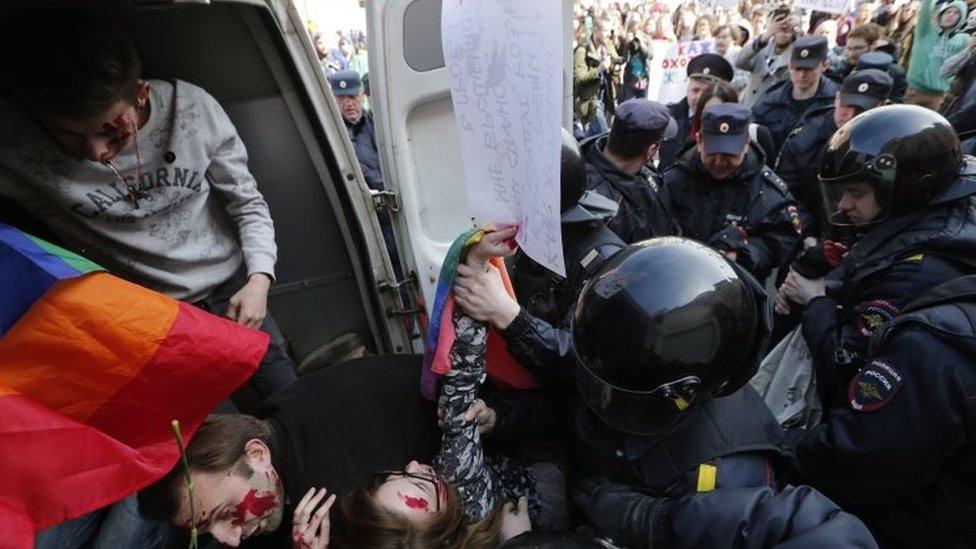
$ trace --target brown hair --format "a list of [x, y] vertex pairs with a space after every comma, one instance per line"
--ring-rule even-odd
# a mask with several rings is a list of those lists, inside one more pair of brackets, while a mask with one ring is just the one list
[[[250, 478], [255, 472], [243, 459], [247, 442], [256, 438], [270, 446], [271, 429], [268, 423], [248, 415], [212, 414], [205, 420], [186, 447], [186, 459], [191, 472], [217, 472], [230, 471], [244, 478]], [[169, 523], [177, 515], [182, 497], [181, 490], [185, 490], [184, 473], [180, 462], [162, 480], [138, 492], [139, 511], [148, 518]]]
[[852, 38], [859, 38], [864, 40], [869, 47], [872, 45], [883, 36], [883, 31], [882, 27], [874, 23], [867, 23], [858, 25], [848, 33], [847, 37], [848, 41]]
[[701, 127], [701, 121], [702, 111], [710, 100], [716, 97], [721, 99], [722, 103], [734, 103], [738, 102], [738, 94], [732, 86], [728, 82], [719, 79], [711, 78], [711, 85], [705, 90], [701, 94], [695, 108], [695, 113], [693, 117], [689, 135], [695, 137], [696, 139]]
[[340, 549], [477, 549], [495, 547], [500, 541], [501, 509], [498, 505], [481, 521], [471, 522], [465, 517], [459, 493], [453, 486], [448, 485], [444, 505], [431, 522], [423, 527], [418, 527], [403, 517], [387, 510], [377, 503], [376, 492], [388, 477], [377, 475], [355, 487], [339, 499], [342, 531], [335, 541]]
[[32, 114], [58, 118], [81, 119], [103, 114], [121, 100], [137, 104], [140, 84], [141, 63], [131, 38], [117, 12], [122, 8], [104, 2], [79, 1], [41, 8], [28, 8], [12, 19], [0, 33], [4, 40], [0, 47], [0, 81], [4, 95], [19, 107]]

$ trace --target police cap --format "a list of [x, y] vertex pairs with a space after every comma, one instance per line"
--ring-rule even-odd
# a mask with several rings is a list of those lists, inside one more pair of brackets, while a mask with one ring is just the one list
[[738, 155], [742, 153], [749, 138], [749, 125], [751, 118], [751, 112], [748, 106], [737, 103], [724, 103], [706, 107], [702, 112], [701, 126], [701, 139], [706, 154], [723, 154]]
[[891, 76], [879, 69], [856, 70], [844, 80], [841, 86], [840, 105], [845, 106], [855, 106], [867, 110], [871, 109], [883, 103], [888, 99], [893, 87], [893, 80]]
[[362, 87], [362, 81], [358, 73], [352, 70], [343, 70], [328, 76], [328, 77], [334, 96], [347, 96], [358, 95]]
[[698, 77], [712, 77], [729, 82], [733, 79], [734, 71], [732, 66], [723, 56], [713, 53], [705, 53], [692, 58], [687, 65], [687, 74], [689, 78]]
[[821, 62], [827, 58], [828, 46], [827, 38], [820, 36], [807, 36], [798, 38], [794, 41], [793, 46], [790, 63], [791, 68], [798, 68], [811, 69], [817, 67]]
[[666, 107], [660, 103], [643, 98], [633, 98], [622, 103], [616, 109], [615, 118], [611, 132], [617, 134], [625, 134], [629, 136], [647, 136], [649, 141], [654, 141], [673, 138], [677, 132], [677, 124]]
[[886, 72], [887, 70], [893, 62], [892, 56], [887, 53], [879, 51], [874, 51], [863, 54], [860, 58], [856, 70], [873, 69], [878, 69]]

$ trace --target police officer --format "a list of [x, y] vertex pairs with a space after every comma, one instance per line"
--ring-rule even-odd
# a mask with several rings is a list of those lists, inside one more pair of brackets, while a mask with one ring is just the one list
[[900, 314], [873, 334], [866, 359], [828, 413], [826, 422], [797, 437], [795, 466], [803, 480], [819, 488], [866, 522], [884, 547], [971, 547], [976, 537], [976, 409], [976, 365], [976, 276], [966, 276], [940, 285], [901, 310]]
[[[518, 395], [491, 395], [488, 402], [496, 411], [494, 436], [505, 436], [518, 428], [525, 437], [525, 425], [559, 425], [570, 441], [572, 471], [581, 477], [600, 477], [644, 488], [657, 495], [675, 496], [721, 488], [773, 486], [773, 462], [779, 458], [781, 431], [760, 396], [746, 383], [758, 366], [770, 334], [771, 314], [764, 289], [743, 269], [708, 247], [686, 239], [668, 236], [632, 245], [609, 260], [585, 286], [574, 308], [571, 338], [558, 340], [559, 346], [549, 349], [550, 363], [541, 368], [526, 364], [550, 395], [550, 409], [518, 403]], [[533, 328], [520, 336], [521, 341], [541, 338], [548, 326], [536, 319]], [[502, 333], [516, 357], [519, 343], [505, 328]], [[543, 421], [546, 412], [557, 420]], [[467, 304], [458, 302], [470, 314]]]
[[586, 166], [577, 143], [570, 133], [564, 129], [562, 133], [561, 162], [561, 231], [567, 273], [563, 278], [541, 266], [519, 250], [513, 260], [511, 274], [517, 300], [527, 312], [555, 326], [568, 327], [568, 314], [584, 284], [606, 260], [627, 246], [606, 224], [617, 214], [617, 203], [594, 191], [586, 190]]
[[686, 96], [681, 101], [668, 105], [668, 109], [677, 124], [677, 130], [674, 136], [664, 140], [659, 151], [658, 171], [662, 172], [673, 164], [677, 158], [679, 152], [685, 145], [689, 137], [694, 110], [703, 91], [707, 89], [716, 79], [730, 83], [734, 75], [734, 70], [730, 63], [722, 56], [714, 53], [705, 53], [692, 58], [687, 65], [687, 81]]
[[764, 165], [760, 155], [750, 144], [749, 133], [750, 111], [745, 105], [731, 103], [710, 106], [703, 111], [701, 137], [697, 146], [689, 149], [679, 161], [664, 174], [665, 188], [669, 195], [673, 214], [684, 235], [713, 247], [743, 266], [761, 280], [766, 279], [774, 268], [783, 264], [799, 241], [799, 226], [796, 219], [795, 202], [786, 185], [772, 170]]
[[863, 54], [860, 58], [856, 70], [875, 69], [881, 70], [887, 73], [893, 79], [893, 85], [889, 100], [892, 103], [901, 103], [907, 90], [907, 75], [905, 69], [898, 65], [890, 54], [880, 51], [873, 51]]
[[885, 103], [892, 89], [893, 82], [889, 74], [877, 69], [857, 70], [845, 78], [831, 106], [812, 110], [804, 117], [800, 126], [793, 130], [782, 147], [776, 165], [776, 172], [786, 183], [797, 202], [804, 236], [813, 239], [820, 239], [824, 226], [823, 203], [817, 178], [821, 158], [827, 142], [837, 129], [856, 115]]
[[812, 354], [819, 387], [826, 406], [845, 397], [849, 381], [864, 363], [869, 336], [895, 316], [911, 301], [935, 285], [976, 271], [972, 250], [976, 247], [976, 159], [962, 156], [958, 138], [945, 118], [932, 111], [918, 106], [900, 105], [878, 107], [858, 116], [839, 129], [829, 141], [820, 167], [820, 180], [829, 222], [838, 230], [856, 231], [860, 236], [839, 265], [822, 278], [809, 279], [792, 270], [780, 290], [780, 297], [804, 306], [802, 332]]
[[823, 75], [828, 66], [827, 55], [828, 46], [826, 38], [815, 36], [798, 38], [794, 43], [789, 66], [789, 80], [776, 85], [765, 92], [752, 107], [755, 121], [769, 129], [777, 146], [781, 145], [790, 132], [798, 125], [804, 114], [816, 108], [830, 105], [838, 88], [837, 84]]
[[[380, 157], [375, 136], [375, 128], [372, 112], [364, 108], [365, 94], [360, 76], [354, 70], [341, 70], [328, 76], [331, 88], [342, 116], [367, 186], [373, 191], [380, 192], [385, 190], [384, 178], [381, 169]], [[397, 277], [401, 278], [401, 269], [390, 212], [379, 208], [376, 212], [392, 264], [397, 272]]]
[[649, 165], [661, 146], [662, 139], [673, 138], [677, 125], [665, 106], [647, 99], [635, 98], [622, 103], [617, 109], [616, 118], [608, 135], [598, 136], [584, 142], [581, 147], [586, 161], [587, 187], [619, 204], [618, 212], [608, 225], [624, 242], [631, 243], [654, 237], [677, 234], [667, 206], [667, 198], [660, 190], [659, 177]]

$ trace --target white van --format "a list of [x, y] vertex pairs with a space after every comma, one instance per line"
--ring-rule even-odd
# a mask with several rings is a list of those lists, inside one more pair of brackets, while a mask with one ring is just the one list
[[[278, 247], [277, 282], [270, 292], [269, 305], [298, 364], [311, 361], [352, 333], [373, 353], [412, 353], [423, 349], [416, 327], [423, 327], [443, 256], [453, 239], [470, 225], [457, 136], [441, 47], [440, 26], [441, 0], [368, 0], [367, 4], [371, 92], [388, 193], [373, 193], [367, 188], [343, 123], [298, 11], [290, 0], [129, 0], [131, 32], [143, 61], [144, 78], [182, 79], [203, 87], [223, 105], [248, 149], [250, 168], [274, 218]], [[374, 212], [378, 207], [391, 209], [407, 279], [396, 280]], [[565, 86], [564, 110], [567, 127], [571, 110], [571, 0], [564, 0]], [[27, 0], [5, 1], [0, 1], [0, 20], [7, 20]], [[401, 303], [401, 285], [410, 287], [411, 303]], [[17, 208], [9, 203], [0, 205], [0, 219]]]

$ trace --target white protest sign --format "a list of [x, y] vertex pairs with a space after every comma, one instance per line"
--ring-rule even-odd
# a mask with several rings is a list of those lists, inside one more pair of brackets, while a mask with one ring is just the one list
[[799, 8], [837, 14], [848, 14], [850, 10], [851, 0], [796, 0], [794, 7]]
[[652, 40], [651, 45], [651, 50], [653, 54], [653, 58], [648, 65], [648, 83], [647, 90], [649, 99], [657, 101], [664, 74], [664, 64], [659, 61], [665, 58], [671, 46], [671, 42], [666, 40]]
[[565, 276], [560, 227], [560, 172], [562, 81], [562, 9], [560, 0], [444, 0], [442, 14], [442, 43], [459, 133], [465, 180], [470, 211], [479, 225], [518, 226], [517, 242], [528, 256], [559, 275]]
[[657, 100], [664, 104], [674, 103], [685, 97], [687, 85], [687, 64], [692, 58], [704, 53], [714, 53], [712, 40], [682, 42], [672, 45], [668, 52], [659, 62], [663, 74]]

